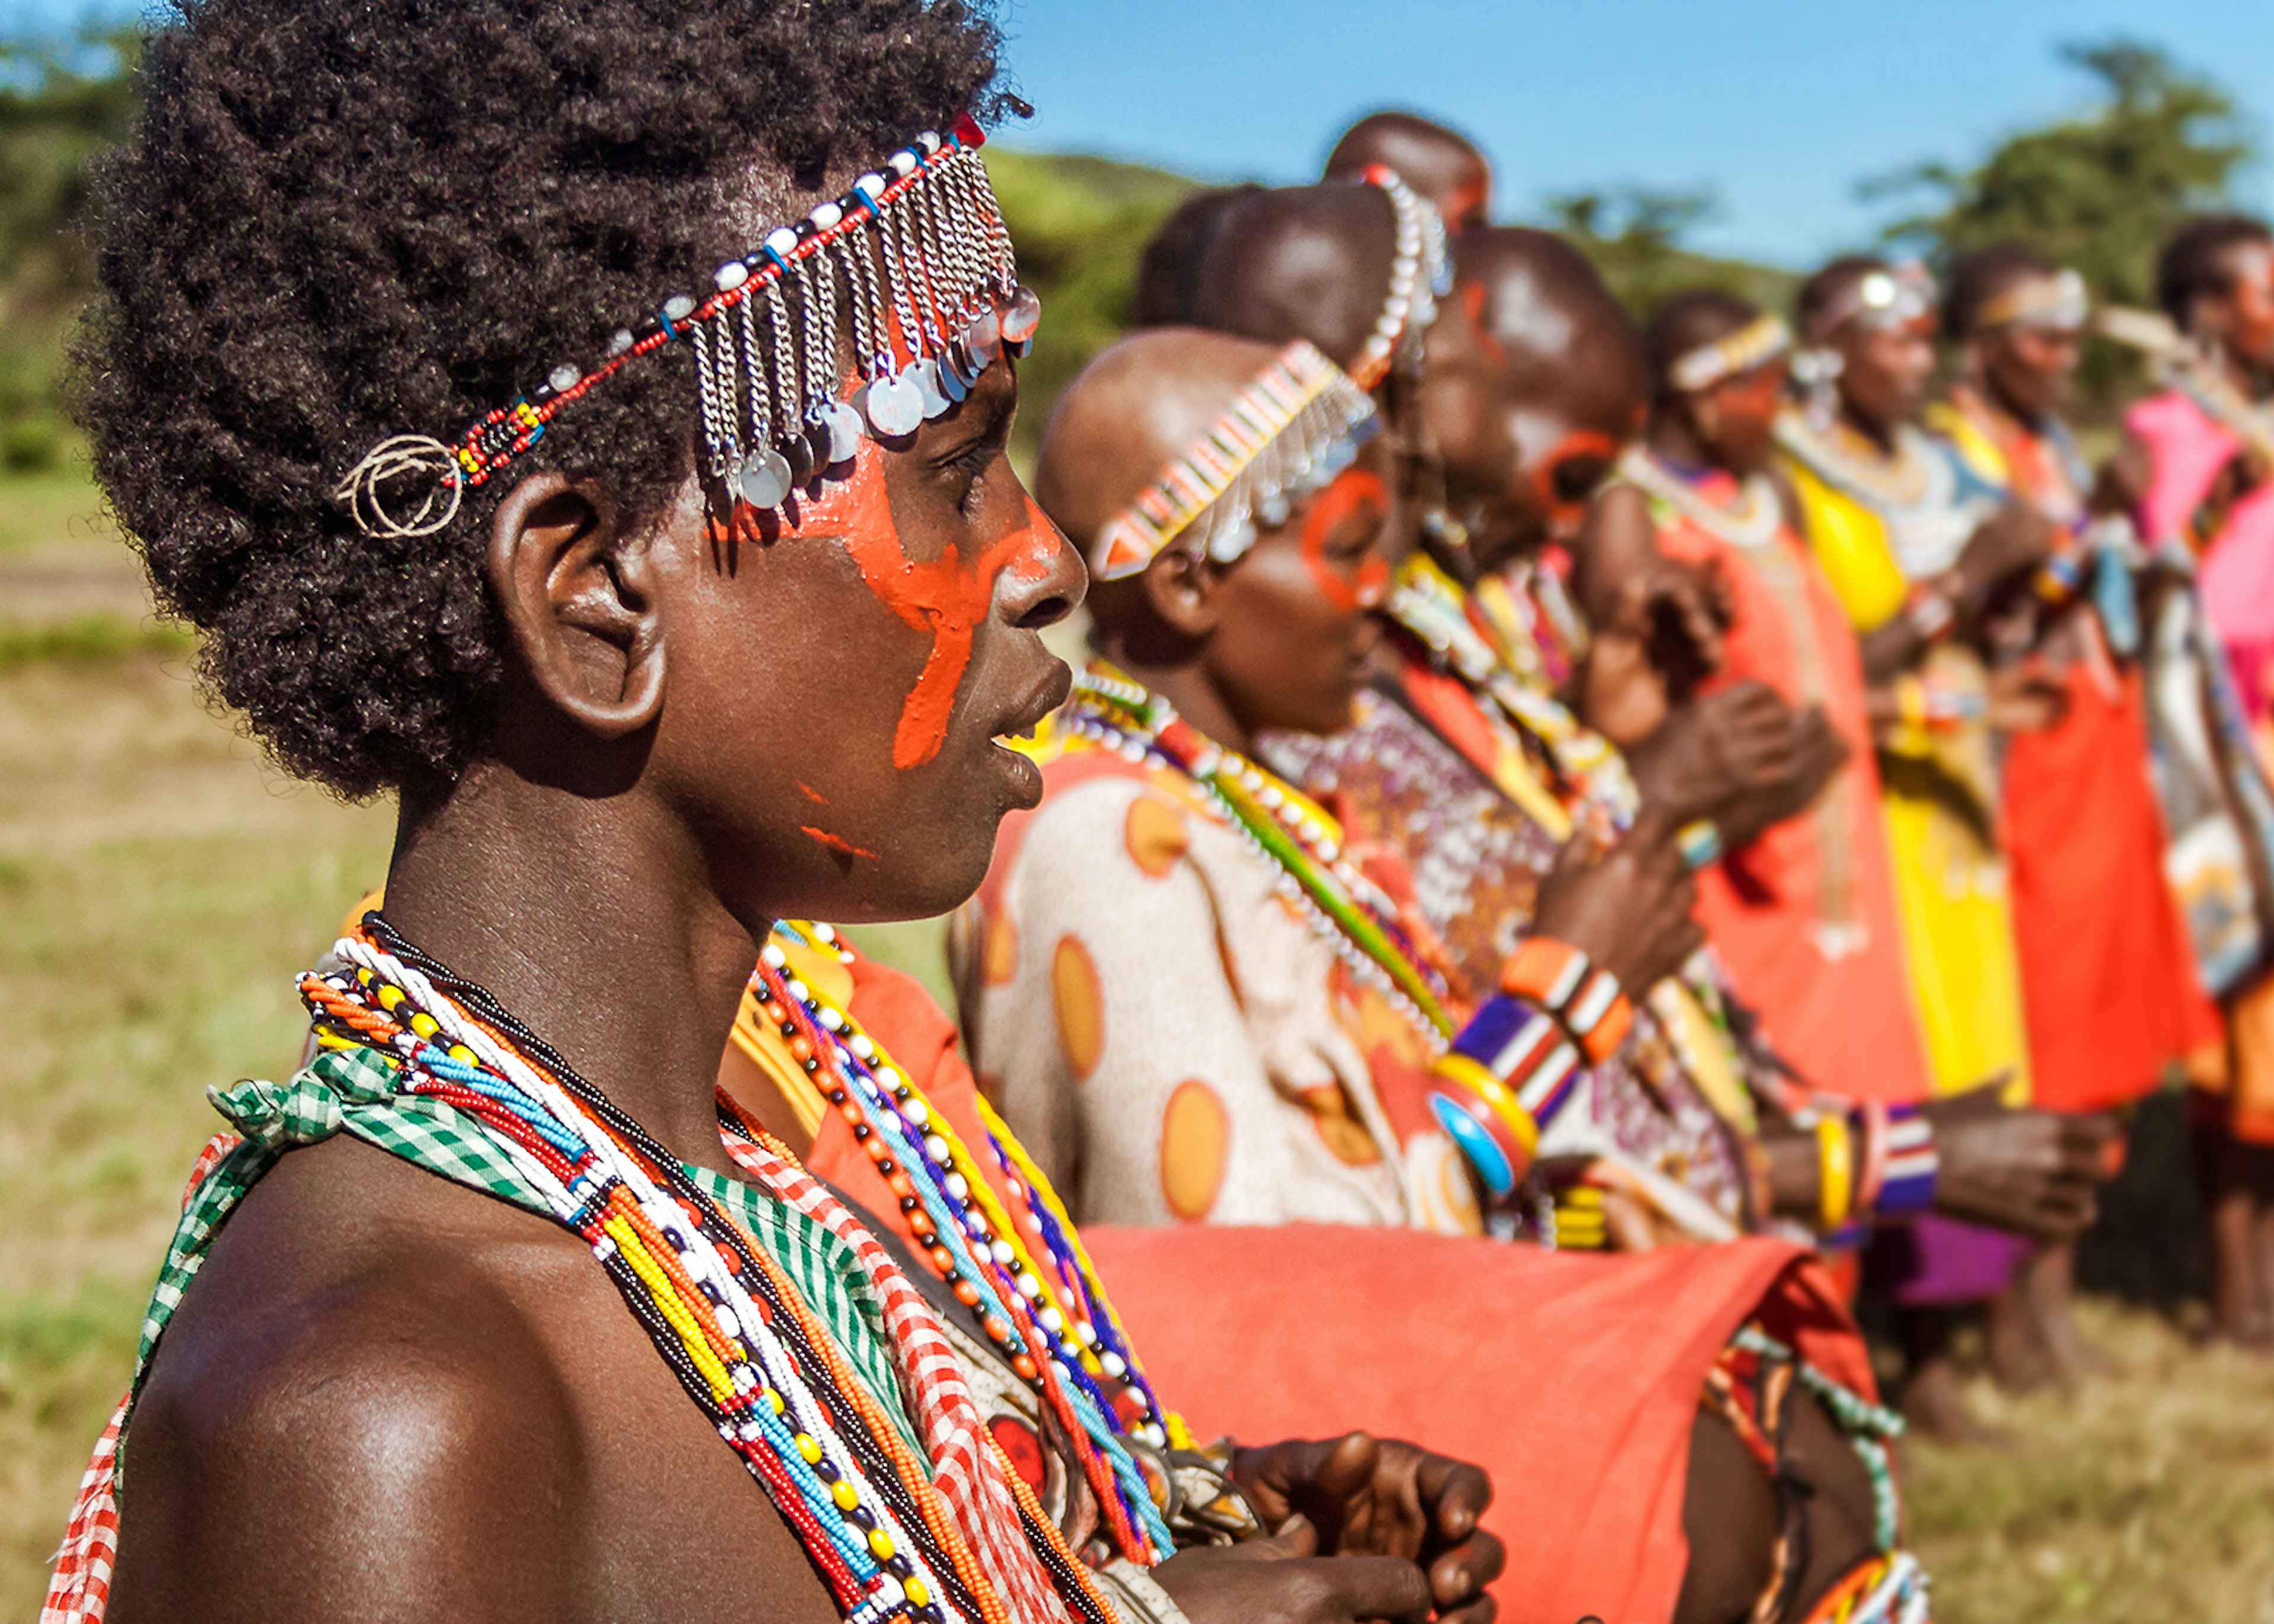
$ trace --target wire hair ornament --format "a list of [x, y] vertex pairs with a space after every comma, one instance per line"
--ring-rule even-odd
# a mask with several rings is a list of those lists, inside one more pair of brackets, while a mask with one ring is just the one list
[[[434, 534], [456, 518], [465, 497], [542, 440], [560, 412], [640, 357], [682, 342], [693, 352], [700, 472], [706, 485], [755, 509], [779, 508], [795, 491], [848, 470], [863, 439], [899, 441], [955, 407], [1003, 354], [1027, 355], [1040, 321], [1040, 298], [1020, 282], [1011, 238], [979, 154], [985, 132], [966, 114], [945, 137], [929, 131], [798, 222], [772, 229], [756, 251], [717, 267], [707, 292], [674, 294], [639, 326], [617, 329], [602, 359], [588, 368], [558, 363], [535, 388], [484, 415], [450, 444], [420, 434], [395, 434], [373, 447], [334, 492], [365, 535], [384, 538]], [[855, 357], [849, 392], [840, 356], [848, 348]]]
[[1171, 544], [1225, 566], [1245, 554], [1261, 531], [1286, 523], [1296, 505], [1326, 485], [1348, 465], [1380, 422], [1369, 395], [1308, 341], [1298, 340], [1286, 346], [1205, 432], [1196, 438], [1130, 503], [1101, 526], [1088, 551], [1092, 571], [1102, 581], [1137, 575]]
[[[463, 503], [463, 485], [456, 477], [458, 464], [451, 447], [426, 435], [399, 434], [378, 443], [335, 490], [335, 499], [349, 507], [359, 528], [373, 538], [392, 539], [416, 538], [437, 533], [452, 522]], [[390, 487], [405, 481], [418, 481], [409, 494], [417, 498], [417, 507], [405, 515], [390, 510]]]

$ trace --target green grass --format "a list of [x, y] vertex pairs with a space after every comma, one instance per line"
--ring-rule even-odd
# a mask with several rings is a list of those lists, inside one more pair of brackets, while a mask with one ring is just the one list
[[173, 621], [140, 622], [114, 613], [89, 613], [58, 623], [0, 626], [0, 672], [43, 662], [82, 663], [114, 659], [136, 654], [186, 655], [193, 646], [190, 632]]
[[[0, 1617], [29, 1618], [87, 1455], [130, 1372], [136, 1327], [191, 1159], [220, 1122], [203, 1100], [207, 1086], [290, 1069], [304, 1027], [290, 978], [319, 951], [344, 909], [384, 871], [392, 825], [387, 807], [349, 808], [280, 778], [230, 723], [200, 705], [176, 647], [75, 632], [68, 622], [0, 667]], [[2074, 1395], [1975, 1396], [2008, 1440], [1995, 1449], [1905, 1448], [1907, 1492], [1916, 1543], [1931, 1565], [1940, 1624], [2101, 1620], [2114, 1624], [2267, 1624], [2274, 1602], [2274, 1363], [2195, 1348], [2149, 1315], [2090, 1304], [2087, 1329], [2118, 1366]], [[940, 924], [937, 921], [859, 929], [862, 944], [946, 996]], [[56, 512], [79, 504], [49, 487]], [[16, 483], [0, 481], [0, 515]]]
[[277, 1075], [294, 1063], [302, 1021], [290, 977], [315, 954], [358, 889], [383, 873], [392, 828], [384, 808], [350, 808], [277, 778], [231, 728], [197, 704], [179, 663], [139, 654], [93, 662], [42, 660], [0, 672], [0, 1617], [29, 1617], [89, 1446], [130, 1372], [135, 1331], [190, 1160], [220, 1122], [203, 1101], [204, 1088], [248, 1074]]
[[0, 481], [0, 560], [29, 550], [50, 551], [61, 546], [117, 547], [117, 530], [102, 511], [101, 498], [74, 456], [70, 467], [49, 473], [9, 476]]

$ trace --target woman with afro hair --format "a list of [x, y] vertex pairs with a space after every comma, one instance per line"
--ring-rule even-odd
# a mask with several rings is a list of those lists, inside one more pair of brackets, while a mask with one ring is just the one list
[[[983, 877], [998, 819], [1039, 795], [1033, 766], [995, 743], [1057, 705], [1069, 679], [1037, 635], [1080, 600], [1081, 563], [1032, 506], [1005, 452], [1035, 313], [974, 150], [991, 114], [996, 30], [955, 0], [190, 0], [148, 40], [140, 125], [98, 177], [102, 297], [79, 353], [97, 472], [165, 607], [199, 629], [203, 678], [287, 768], [350, 798], [394, 795], [400, 822], [385, 898], [303, 981], [314, 1058], [291, 1079], [215, 1091], [231, 1128], [201, 1157], [151, 1306], [133, 1389], [99, 1448], [60, 1558], [47, 1617], [124, 1623], [249, 1617], [968, 1620], [1489, 1619], [1499, 1547], [1475, 1526], [1489, 1491], [1476, 1470], [1372, 1438], [1201, 1453], [1156, 1401], [1044, 1192], [975, 1174], [984, 1123], [937, 1113], [768, 937], [785, 916], [870, 920], [944, 912]], [[745, 996], [757, 998], [872, 1164], [857, 1207], [797, 1163], [812, 1118], [719, 1100], [713, 1079]], [[1007, 1391], [1038, 1418], [1032, 1458], [1000, 1443], [981, 1405]]]

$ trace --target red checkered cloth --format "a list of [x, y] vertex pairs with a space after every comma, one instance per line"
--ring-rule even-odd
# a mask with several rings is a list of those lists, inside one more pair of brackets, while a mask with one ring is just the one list
[[[56, 1554], [49, 1587], [40, 1616], [40, 1624], [99, 1624], [106, 1614], [117, 1541], [118, 1509], [116, 1488], [117, 1458], [120, 1436], [133, 1395], [131, 1390], [120, 1402], [94, 1448], [79, 1492], [63, 1543]], [[214, 1168], [240, 1142], [237, 1135], [224, 1133], [209, 1139], [194, 1163], [181, 1201], [184, 1210]]]

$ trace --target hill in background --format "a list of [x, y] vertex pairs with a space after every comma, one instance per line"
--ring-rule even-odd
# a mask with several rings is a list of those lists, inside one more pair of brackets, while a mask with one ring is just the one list
[[[1056, 395], [1088, 361], [1132, 325], [1137, 267], [1145, 243], [1161, 221], [1202, 183], [1166, 170], [1088, 155], [1027, 152], [990, 145], [984, 158], [1017, 246], [1022, 278], [1042, 297], [1045, 314], [1034, 352], [1022, 368], [1022, 402], [1014, 445], [1023, 468], [1029, 467]], [[1653, 196], [1585, 194], [1555, 203], [1558, 229], [1589, 257], [1639, 321], [1658, 300], [1679, 288], [1703, 284], [1723, 288], [1770, 307], [1788, 308], [1797, 278], [1782, 269], [1695, 253], [1675, 245], [1684, 220], [1673, 219]]]

